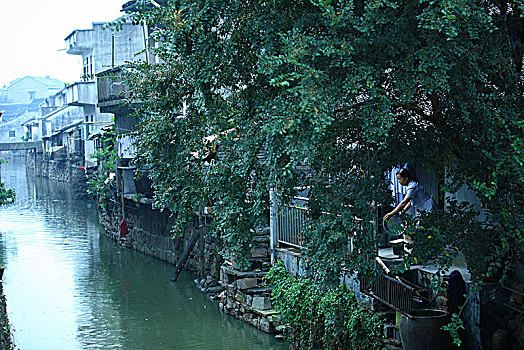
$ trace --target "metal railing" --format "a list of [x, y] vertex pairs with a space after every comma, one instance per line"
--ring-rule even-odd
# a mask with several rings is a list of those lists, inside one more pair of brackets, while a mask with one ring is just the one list
[[415, 288], [408, 285], [394, 278], [381, 274], [376, 279], [372, 280], [367, 277], [360, 277], [361, 285], [361, 289], [363, 293], [377, 299], [396, 310], [408, 316], [411, 315], [413, 308], [413, 300], [415, 292]]
[[[298, 248], [301, 248], [304, 244], [303, 225], [307, 222], [308, 218], [307, 211], [309, 210], [305, 207], [290, 205], [280, 205], [275, 209], [277, 210], [276, 217], [276, 235], [279, 246], [286, 245]], [[304, 198], [298, 198], [303, 201], [308, 201]]]

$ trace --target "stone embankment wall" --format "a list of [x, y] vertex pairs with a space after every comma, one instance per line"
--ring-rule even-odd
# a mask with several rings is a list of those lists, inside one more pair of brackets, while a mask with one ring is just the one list
[[279, 325], [280, 319], [277, 311], [272, 308], [270, 296], [271, 288], [264, 284], [263, 279], [270, 267], [269, 229], [264, 229], [257, 232], [251, 243], [249, 263], [249, 267], [245, 269], [235, 266], [235, 261], [226, 260], [221, 268], [220, 279], [220, 283], [225, 289], [219, 296], [220, 302], [219, 306], [221, 310], [262, 330], [268, 333], [281, 333], [283, 328]]
[[41, 153], [28, 152], [27, 154], [26, 163], [29, 168], [34, 169], [36, 168], [36, 175], [53, 180], [57, 181], [70, 183], [74, 198], [84, 198], [88, 196], [87, 189], [87, 183], [89, 172], [83, 165], [83, 161], [79, 159], [73, 160], [74, 159], [52, 160], [43, 158]]
[[10, 327], [7, 314], [6, 305], [6, 298], [3, 292], [3, 285], [0, 279], [0, 328], [1, 326], [0, 333], [0, 349], [12, 349], [13, 347], [12, 343]]
[[[218, 299], [221, 310], [268, 333], [281, 333], [278, 313], [272, 308], [270, 297], [271, 288], [264, 285], [263, 279], [270, 267], [269, 229], [258, 231], [252, 241], [248, 268], [236, 266], [235, 261], [222, 260], [220, 250], [216, 237], [207, 234], [207, 226], [203, 219], [196, 217], [186, 230], [183, 237], [173, 238], [171, 231], [172, 219], [167, 211], [161, 212], [152, 208], [151, 204], [136, 204], [134, 200], [124, 199], [124, 206], [115, 200], [106, 202], [99, 210], [99, 221], [106, 235], [123, 246], [136, 250], [176, 265], [178, 259], [186, 248], [190, 238], [195, 230], [202, 230], [199, 240], [195, 246], [184, 268], [200, 276], [195, 282], [202, 291], [209, 293], [212, 299]], [[124, 238], [120, 233], [120, 226], [123, 218], [125, 218], [129, 232]]]
[[[168, 211], [160, 211], [152, 208], [151, 204], [138, 204], [134, 200], [124, 199], [123, 214], [122, 213], [122, 204], [115, 201], [108, 201], [99, 209], [99, 221], [107, 236], [126, 247], [131, 248], [165, 261], [175, 264], [186, 248], [190, 238], [195, 230], [201, 230], [201, 234], [184, 268], [189, 270], [201, 277], [211, 276], [214, 280], [218, 280], [221, 262], [218, 243], [214, 237], [207, 235], [207, 229], [204, 222], [195, 217], [184, 233], [183, 237], [173, 238], [173, 233], [171, 232], [172, 220]], [[120, 226], [123, 219], [126, 220], [129, 233], [123, 238], [120, 233]]]

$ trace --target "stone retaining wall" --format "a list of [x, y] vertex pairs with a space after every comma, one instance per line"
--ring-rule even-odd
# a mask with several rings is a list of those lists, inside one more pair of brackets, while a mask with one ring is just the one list
[[270, 267], [269, 229], [265, 229], [257, 232], [251, 244], [251, 248], [249, 261], [250, 265], [247, 270], [243, 270], [235, 266], [235, 262], [227, 260], [221, 268], [220, 279], [220, 283], [225, 289], [219, 296], [220, 301], [219, 306], [222, 311], [248, 323], [267, 333], [281, 333], [282, 329], [279, 324], [280, 318], [278, 312], [272, 308], [270, 296], [271, 288], [264, 284], [263, 279]]
[[[195, 230], [201, 230], [201, 235], [184, 267], [199, 276], [204, 277], [209, 275], [218, 280], [220, 263], [219, 248], [216, 238], [207, 234], [207, 227], [200, 226], [197, 216], [185, 231], [183, 237], [174, 238], [171, 232], [172, 220], [168, 211], [160, 211], [152, 208], [152, 204], [136, 204], [134, 200], [124, 199], [124, 215], [122, 215], [122, 204], [115, 201], [107, 201], [99, 210], [99, 221], [107, 236], [126, 247], [131, 248], [165, 261], [175, 264], [186, 248], [191, 236]], [[123, 218], [125, 218], [129, 232], [124, 238], [120, 234], [120, 225]]]
[[68, 159], [56, 160], [44, 159], [41, 153], [27, 152], [26, 163], [28, 168], [35, 169], [36, 166], [36, 175], [53, 180], [57, 181], [70, 183], [74, 198], [83, 198], [88, 197], [87, 186], [88, 176], [90, 175], [91, 171], [83, 167], [83, 161], [80, 159]]
[[3, 285], [0, 280], [0, 349], [11, 349], [13, 348], [11, 336], [11, 331], [8, 319], [6, 307], [6, 298], [3, 292]]

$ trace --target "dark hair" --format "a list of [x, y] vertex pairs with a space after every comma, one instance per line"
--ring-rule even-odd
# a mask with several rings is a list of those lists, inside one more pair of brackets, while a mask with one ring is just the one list
[[416, 178], [413, 176], [411, 174], [409, 170], [405, 168], [403, 168], [398, 171], [397, 172], [396, 174], [403, 178], [408, 178], [409, 181], [413, 181], [417, 182]]

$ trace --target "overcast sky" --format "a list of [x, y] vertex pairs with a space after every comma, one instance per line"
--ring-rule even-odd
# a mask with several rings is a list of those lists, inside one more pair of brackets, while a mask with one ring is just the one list
[[66, 54], [64, 40], [74, 29], [92, 29], [92, 22], [111, 21], [121, 16], [121, 6], [128, 0], [0, 0], [0, 88], [17, 78], [28, 76], [48, 76], [70, 83], [77, 81], [82, 74], [81, 56], [75, 55]]

